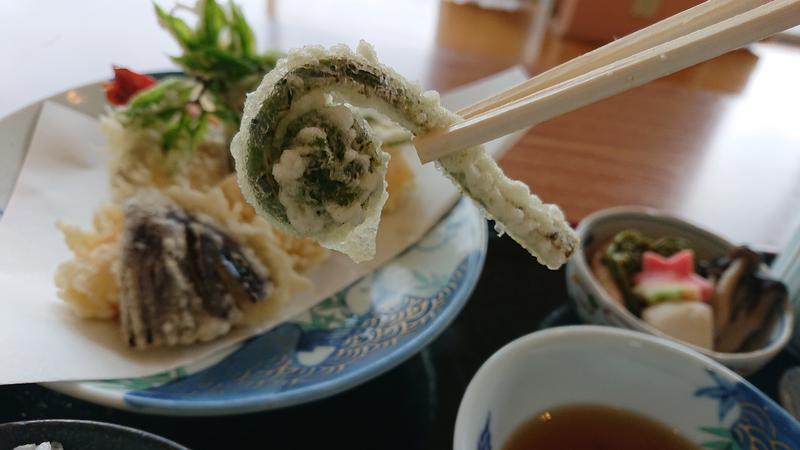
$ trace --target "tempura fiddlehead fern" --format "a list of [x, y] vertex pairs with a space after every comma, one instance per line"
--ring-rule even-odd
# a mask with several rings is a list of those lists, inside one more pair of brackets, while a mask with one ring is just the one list
[[[321, 47], [309, 47], [292, 51], [263, 80], [260, 86], [247, 100], [242, 125], [232, 145], [240, 185], [247, 199], [262, 214], [283, 231], [316, 239], [324, 246], [346, 253], [358, 262], [374, 256], [374, 241], [382, 206], [386, 198], [384, 176], [388, 159], [366, 124], [350, 105], [374, 108], [417, 135], [452, 124], [461, 118], [439, 105], [438, 94], [420, 88], [378, 62], [371, 47], [362, 42], [357, 53], [342, 45], [326, 50]], [[507, 178], [492, 159], [478, 145], [437, 161], [439, 168], [501, 228], [547, 266], [553, 268], [560, 266], [575, 250], [578, 239], [556, 206], [543, 204], [524, 184]]]

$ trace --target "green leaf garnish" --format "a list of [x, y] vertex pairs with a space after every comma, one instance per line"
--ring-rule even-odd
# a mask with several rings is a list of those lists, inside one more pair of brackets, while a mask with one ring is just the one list
[[231, 17], [232, 30], [234, 31], [233, 37], [238, 48], [243, 54], [250, 55], [256, 55], [254, 32], [247, 22], [240, 8], [230, 1], [229, 6]]
[[160, 25], [170, 32], [170, 33], [184, 50], [190, 50], [194, 45], [194, 33], [188, 25], [181, 19], [167, 12], [156, 4], [154, 4], [155, 9]]
[[211, 46], [216, 45], [219, 41], [220, 33], [227, 21], [224, 13], [218, 4], [214, 0], [201, 2], [202, 10], [201, 24], [198, 31], [203, 43]]
[[184, 51], [182, 55], [174, 56], [173, 60], [189, 74], [199, 79], [210, 81], [214, 85], [223, 88], [232, 86], [243, 79], [255, 75], [262, 76], [274, 67], [278, 55], [274, 52], [259, 54], [256, 49], [253, 30], [247, 22], [240, 8], [231, 2], [224, 6], [213, 0], [200, 0], [195, 8], [198, 18], [197, 27], [193, 30], [188, 28], [185, 22], [172, 13], [166, 12], [157, 5], [155, 6], [159, 19], [159, 23], [173, 35], [179, 42]]
[[152, 130], [161, 138], [161, 146], [165, 152], [179, 151], [190, 155], [203, 140], [212, 120], [220, 123], [227, 134], [232, 135], [238, 128], [241, 117], [245, 94], [253, 90], [264, 75], [273, 68], [281, 54], [274, 51], [259, 53], [256, 48], [254, 34], [241, 9], [230, 0], [224, 4], [211, 0], [199, 0], [192, 10], [196, 20], [184, 20], [175, 13], [179, 8], [168, 11], [154, 3], [154, 9], [159, 23], [179, 44], [183, 52], [170, 58], [183, 69], [187, 76], [167, 79], [135, 95], [126, 106], [120, 108], [114, 113], [124, 127]]

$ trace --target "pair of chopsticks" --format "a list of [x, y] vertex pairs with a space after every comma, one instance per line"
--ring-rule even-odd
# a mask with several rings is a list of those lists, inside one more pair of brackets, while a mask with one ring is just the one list
[[463, 109], [458, 112], [465, 120], [449, 127], [415, 138], [414, 143], [421, 162], [426, 163], [463, 149], [484, 143], [499, 137], [553, 118], [557, 116], [717, 56], [800, 24], [800, 0], [709, 0], [699, 5], [560, 65], [507, 90]]

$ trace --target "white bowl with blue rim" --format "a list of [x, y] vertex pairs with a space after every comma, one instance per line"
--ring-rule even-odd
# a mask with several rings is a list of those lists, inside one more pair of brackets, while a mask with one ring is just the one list
[[775, 403], [737, 374], [711, 359], [688, 348], [670, 341], [628, 330], [586, 325], [548, 329], [524, 336], [503, 347], [485, 362], [469, 384], [458, 411], [454, 434], [454, 450], [500, 450], [514, 430], [529, 419], [552, 408], [574, 404], [595, 404], [624, 409], [653, 419], [671, 428], [701, 448], [716, 449], [767, 449], [800, 450], [800, 424]]
[[628, 229], [636, 229], [648, 236], [675, 236], [687, 239], [698, 258], [709, 259], [727, 254], [734, 244], [716, 234], [690, 222], [660, 210], [642, 207], [623, 206], [606, 209], [593, 213], [582, 220], [577, 229], [582, 245], [568, 263], [566, 269], [568, 295], [576, 306], [579, 316], [588, 323], [631, 329], [678, 342], [706, 355], [743, 375], [748, 375], [758, 370], [775, 357], [788, 343], [792, 335], [794, 315], [788, 303], [773, 326], [763, 346], [752, 350], [733, 353], [711, 351], [670, 337], [641, 320], [628, 310], [614, 301], [594, 276], [590, 266], [589, 259], [598, 244], [606, 242], [619, 232]]

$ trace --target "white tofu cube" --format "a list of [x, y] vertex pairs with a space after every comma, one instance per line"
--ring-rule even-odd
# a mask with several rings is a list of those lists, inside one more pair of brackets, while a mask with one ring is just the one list
[[684, 301], [680, 302], [664, 302], [646, 308], [642, 314], [643, 321], [666, 334], [675, 338], [709, 350], [713, 350], [713, 311], [709, 304], [698, 301]]

